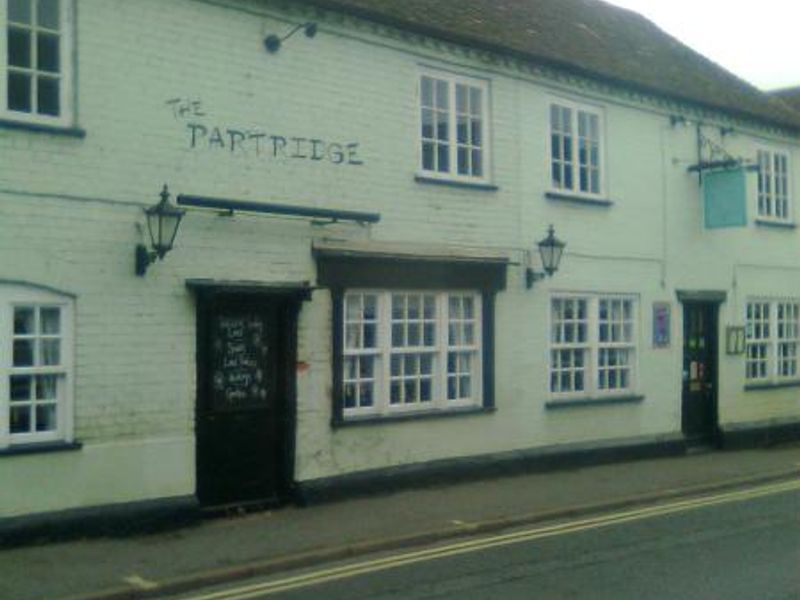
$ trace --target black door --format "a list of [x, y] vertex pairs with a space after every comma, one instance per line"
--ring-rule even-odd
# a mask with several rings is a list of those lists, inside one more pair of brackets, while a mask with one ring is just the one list
[[717, 433], [718, 418], [717, 413], [717, 321], [718, 307], [716, 303], [698, 302], [685, 302], [684, 308], [683, 369], [682, 412], [682, 429], [685, 436], [691, 440], [700, 441], [712, 441]]
[[277, 299], [215, 296], [201, 301], [198, 310], [198, 393], [196, 416], [197, 463], [197, 492], [199, 501], [205, 505], [278, 500], [287, 483], [286, 465], [287, 461], [286, 427], [287, 393], [286, 377], [287, 329], [285, 306]]

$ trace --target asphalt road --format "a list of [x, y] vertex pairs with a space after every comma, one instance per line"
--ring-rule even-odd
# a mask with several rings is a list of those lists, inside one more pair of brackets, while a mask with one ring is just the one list
[[800, 491], [795, 486], [768, 486], [752, 492], [733, 492], [705, 500], [677, 502], [663, 507], [646, 508], [444, 545], [439, 547], [365, 559], [345, 565], [334, 565], [305, 572], [184, 596], [188, 600], [257, 600], [261, 598], [347, 600], [355, 598], [394, 599], [584, 599], [653, 599], [800, 600]]

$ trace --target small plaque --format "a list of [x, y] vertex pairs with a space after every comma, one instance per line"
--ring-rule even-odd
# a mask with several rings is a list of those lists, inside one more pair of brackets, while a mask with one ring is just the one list
[[658, 302], [653, 304], [653, 347], [658, 348], [666, 348], [670, 346], [671, 316], [671, 307], [670, 303]]

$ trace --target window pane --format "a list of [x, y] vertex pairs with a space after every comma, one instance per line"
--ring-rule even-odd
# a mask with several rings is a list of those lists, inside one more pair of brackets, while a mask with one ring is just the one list
[[34, 366], [34, 340], [15, 340], [13, 344], [13, 366], [18, 367]]
[[54, 431], [57, 429], [56, 406], [52, 404], [40, 405], [36, 407], [36, 431], [39, 432]]
[[58, 8], [59, 0], [38, 0], [37, 15], [37, 22], [39, 26], [51, 29], [59, 29], [59, 12]]
[[38, 113], [54, 116], [58, 116], [60, 112], [59, 83], [58, 79], [50, 77], [39, 77], [37, 83], [37, 99]]
[[434, 114], [432, 110], [427, 109], [423, 109], [421, 114], [422, 126], [421, 134], [424, 139], [434, 139]]
[[363, 329], [364, 339], [364, 348], [375, 348], [377, 343], [376, 336], [376, 328], [374, 324], [365, 324]]
[[456, 84], [456, 108], [457, 112], [462, 113], [468, 113], [468, 99], [467, 86], [460, 84]]
[[16, 375], [10, 377], [10, 397], [11, 401], [27, 401], [31, 400], [32, 384], [32, 377], [28, 376], [20, 376]]
[[58, 73], [60, 69], [59, 50], [59, 38], [57, 35], [45, 34], [40, 33], [37, 37], [37, 68], [40, 70], [54, 73]]
[[423, 169], [428, 170], [435, 170], [434, 159], [434, 144], [427, 142], [422, 144], [422, 165]]
[[29, 31], [11, 27], [8, 31], [8, 39], [7, 43], [8, 57], [8, 65], [26, 68], [31, 68], [31, 35]]
[[8, 20], [12, 22], [30, 24], [31, 22], [31, 0], [8, 0]]
[[60, 309], [56, 308], [42, 308], [40, 311], [40, 325], [41, 333], [47, 335], [60, 334]]
[[8, 83], [7, 100], [9, 110], [24, 112], [31, 112], [32, 108], [31, 85], [31, 78], [28, 74], [10, 72], [8, 75]]
[[373, 384], [370, 382], [361, 383], [359, 392], [360, 396], [360, 406], [367, 407], [371, 407], [373, 404]]
[[471, 114], [475, 116], [481, 115], [482, 111], [482, 92], [480, 88], [471, 87], [470, 90], [470, 104]]
[[40, 364], [46, 366], [60, 365], [60, 339], [45, 339], [40, 341]]
[[457, 153], [458, 165], [457, 163], [458, 174], [469, 174], [469, 156], [468, 149], [464, 147], [458, 147]]
[[449, 86], [447, 82], [443, 80], [436, 80], [436, 107], [443, 110], [448, 110], [449, 106]]
[[427, 107], [433, 106], [433, 81], [430, 77], [422, 76], [421, 79], [421, 102], [422, 106]]
[[441, 172], [449, 172], [449, 149], [446, 144], [442, 144], [437, 147], [438, 171]]
[[31, 335], [35, 333], [35, 309], [32, 307], [19, 307], [14, 309], [14, 335]]
[[10, 431], [12, 434], [19, 433], [27, 433], [31, 431], [31, 408], [28, 406], [15, 406], [10, 409]]

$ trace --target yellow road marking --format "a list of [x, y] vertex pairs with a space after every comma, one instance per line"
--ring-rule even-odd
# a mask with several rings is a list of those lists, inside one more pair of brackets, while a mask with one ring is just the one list
[[800, 480], [766, 485], [754, 488], [675, 502], [583, 519], [575, 521], [460, 542], [438, 547], [415, 551], [338, 567], [329, 568], [272, 581], [191, 597], [185, 600], [245, 600], [343, 579], [422, 562], [524, 542], [594, 529], [721, 504], [746, 500], [789, 491], [800, 490]]

